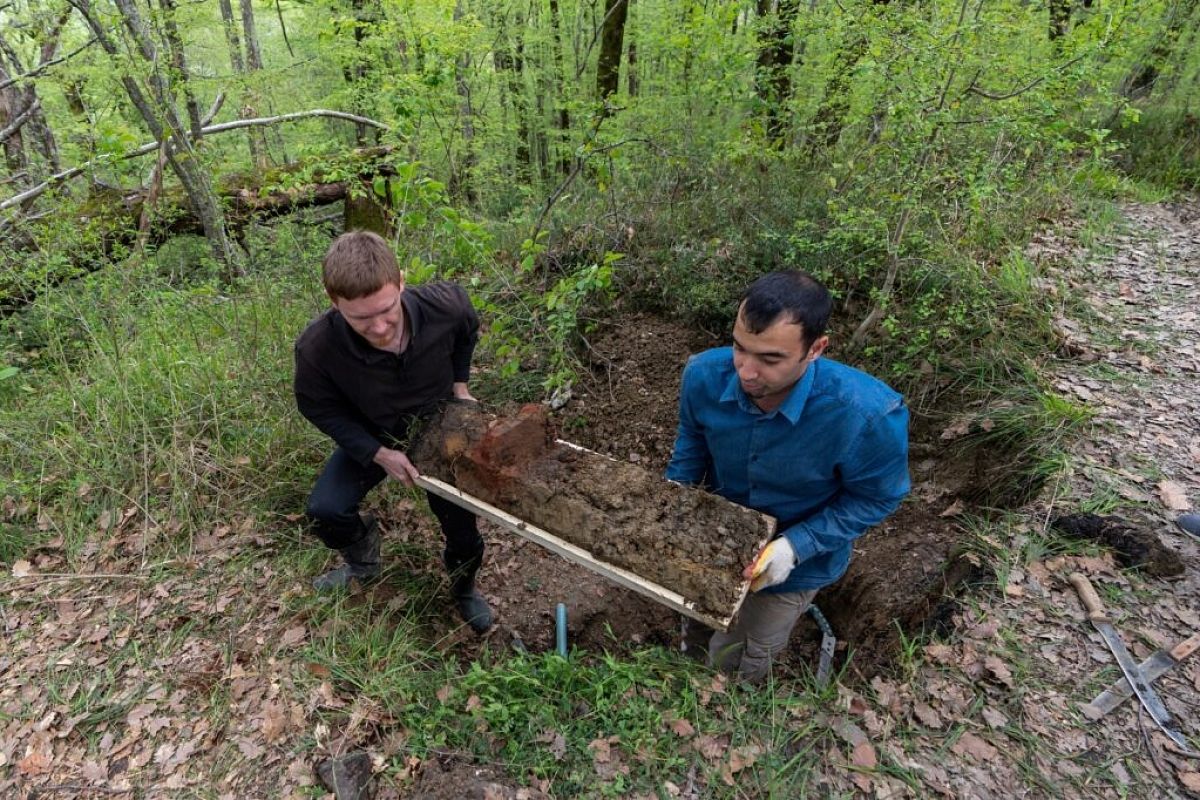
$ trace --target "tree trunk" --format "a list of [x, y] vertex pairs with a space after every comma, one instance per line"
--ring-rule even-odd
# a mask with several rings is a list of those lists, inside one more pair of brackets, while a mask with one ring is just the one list
[[1123, 96], [1130, 99], [1147, 98], [1155, 89], [1163, 69], [1167, 67], [1175, 56], [1180, 39], [1197, 7], [1197, 0], [1175, 0], [1169, 7], [1160, 32], [1154, 41], [1149, 53], [1135, 64], [1121, 82], [1120, 91]]
[[[638, 78], [637, 40], [636, 39], [637, 26], [635, 22], [627, 50], [627, 88], [629, 97], [636, 97], [639, 89]], [[632, 11], [635, 0], [628, 0], [628, 5]]]
[[218, 0], [230, 57], [231, 65], [235, 73], [240, 76], [245, 75], [245, 67], [239, 34], [234, 19], [230, 0]]
[[[42, 109], [36, 85], [24, 69], [19, 56], [4, 37], [0, 34], [0, 51], [6, 57], [0, 60], [0, 84], [6, 84], [0, 91], [0, 131], [6, 131], [0, 138], [3, 142], [6, 164], [12, 174], [28, 173], [29, 162], [25, 148], [26, 142], [22, 129], [27, 126], [32, 136], [30, 143], [35, 151], [41, 156], [50, 172], [57, 172], [60, 166], [57, 144]], [[60, 32], [69, 15], [69, 11], [60, 15], [39, 48], [39, 62], [32, 74], [45, 67], [53, 58], [58, 46]], [[25, 88], [5, 71], [4, 63], [6, 58], [15, 76], [27, 75]], [[29, 175], [31, 181], [36, 176]]]
[[33, 146], [43, 158], [48, 166], [50, 172], [58, 172], [61, 168], [60, 160], [56, 140], [39, 102], [31, 121], [31, 127], [33, 135]]
[[28, 107], [19, 83], [12, 82], [12, 75], [21, 75], [24, 71], [14, 52], [0, 34], [0, 53], [5, 57], [0, 57], [0, 81], [7, 84], [6, 88], [0, 90], [0, 140], [3, 144], [5, 163], [8, 173], [15, 176], [25, 176], [17, 178], [17, 183], [28, 178], [27, 162], [21, 130], [30, 117], [32, 109]]
[[849, 109], [850, 89], [850, 78], [853, 68], [864, 55], [868, 45], [866, 38], [856, 35], [855, 39], [835, 55], [830, 78], [824, 90], [821, 102], [815, 114], [807, 148], [810, 153], [833, 148], [840, 138]]
[[766, 109], [766, 131], [768, 140], [777, 147], [781, 144], [784, 136], [786, 107], [791, 95], [791, 73], [794, 51], [791, 33], [798, 10], [800, 0], [758, 0], [758, 11], [762, 24], [755, 79], [756, 83], [756, 93]]
[[1071, 0], [1048, 0], [1048, 10], [1049, 18], [1048, 37], [1051, 42], [1056, 42], [1066, 35], [1069, 30], [1071, 9]]
[[[382, 15], [379, 5], [379, 0], [352, 0], [352, 7], [355, 19], [353, 31], [356, 49], [361, 48], [370, 35], [372, 27]], [[364, 54], [356, 54], [355, 61], [344, 68], [343, 73], [346, 81], [355, 91], [351, 92], [355, 99], [353, 109], [354, 113], [364, 116], [369, 116], [368, 111], [361, 101], [362, 93], [360, 84], [365, 81], [369, 73], [369, 62]], [[356, 145], [360, 147], [366, 146], [368, 134], [373, 133], [378, 143], [378, 131], [373, 131], [367, 126], [359, 125], [356, 129]]]
[[571, 164], [569, 149], [570, 127], [570, 116], [565, 93], [565, 83], [564, 60], [560, 14], [558, 0], [549, 0], [549, 6], [553, 39], [557, 114], [556, 119], [559, 134], [558, 161], [559, 171], [563, 176], [570, 172]]
[[605, 0], [605, 15], [601, 23], [602, 29], [597, 67], [596, 90], [597, 98], [603, 102], [611, 95], [618, 91], [620, 66], [622, 57], [625, 28], [628, 12], [628, 0]]
[[[23, 103], [22, 93], [14, 85], [0, 92], [0, 134], [3, 138], [5, 165], [10, 175], [23, 175], [28, 177], [27, 163], [21, 129], [31, 115]], [[8, 74], [0, 64], [0, 80], [6, 79]]]
[[[57, 144], [51, 127], [39, 104], [33, 120], [35, 135], [35, 146], [46, 161], [52, 173], [60, 170], [61, 166]], [[71, 15], [69, 5], [60, 15], [40, 49], [38, 69], [43, 68], [53, 60], [59, 44], [61, 30]], [[36, 100], [36, 86], [31, 81], [27, 90], [30, 100]]]
[[[476, 163], [475, 146], [474, 112], [472, 104], [471, 89], [467, 78], [471, 63], [470, 51], [465, 50], [455, 61], [455, 85], [459, 100], [459, 114], [463, 144], [461, 158], [451, 160], [448, 188], [453, 196], [457, 197], [472, 205], [478, 201], [472, 174]], [[453, 17], [455, 23], [459, 22], [466, 13], [466, 0], [457, 0]]]
[[[145, 209], [154, 202], [153, 187], [125, 194], [107, 189], [90, 198], [85, 213], [65, 207], [46, 219], [27, 223], [0, 251], [0, 276], [9, 276], [9, 282], [0, 281], [0, 314], [31, 301], [44, 283], [20, 283], [20, 270], [3, 269], [20, 261], [25, 253], [46, 237], [45, 229], [63, 224], [64, 213], [70, 223], [89, 234], [82, 238], [87, 244], [68, 253], [61, 273], [48, 276], [53, 284], [96, 269], [115, 253], [133, 247], [141, 218], [148, 218], [143, 235], [146, 243], [159, 243], [181, 234], [205, 234], [205, 226], [179, 187], [164, 189], [158, 200], [161, 211], [150, 218]], [[382, 147], [354, 153], [353, 177], [345, 179], [345, 164], [340, 176], [324, 175], [320, 164], [304, 164], [221, 182], [229, 187], [220, 196], [222, 206], [228, 209], [227, 225], [239, 238], [248, 225], [310, 207], [322, 206], [345, 200], [354, 186], [369, 186], [376, 175], [394, 175], [394, 169], [386, 163], [391, 151]], [[264, 194], [262, 187], [278, 183], [283, 175], [294, 175], [312, 169], [312, 180], [287, 190]]]
[[[822, 99], [814, 116], [806, 148], [810, 154], [833, 148], [839, 141], [848, 116], [851, 88], [851, 79], [856, 66], [866, 53], [869, 43], [865, 34], [856, 31], [849, 42], [839, 49], [834, 58], [833, 66], [830, 71], [831, 77], [825, 87]], [[890, 5], [890, 0], [872, 0], [875, 7]]]
[[275, 0], [275, 6], [282, 36], [290, 57], [294, 58], [295, 54], [289, 38], [284, 17], [282, 12], [280, 0]]
[[[256, 29], [252, 0], [240, 0], [242, 26], [246, 51], [246, 62], [248, 77], [252, 80], [255, 73], [260, 72], [264, 67]], [[265, 130], [260, 129], [250, 129], [251, 148], [252, 158], [256, 166], [261, 169], [269, 167], [270, 159]], [[258, 90], [249, 84], [243, 102], [243, 117], [250, 118], [258, 116], [259, 99]]]
[[[244, 80], [246, 76], [246, 69], [238, 27], [234, 18], [231, 0], [218, 0], [219, 7], [228, 48], [233, 72]], [[259, 164], [258, 143], [259, 139], [254, 129], [247, 129], [247, 142], [252, 162]], [[244, 111], [252, 105], [246, 99], [246, 92], [243, 91], [242, 101], [239, 108], [239, 116], [245, 116]]]
[[79, 80], [72, 80], [63, 87], [64, 95], [68, 109], [75, 118], [81, 120], [87, 118], [87, 109], [83, 94], [84, 81]]
[[[374, 120], [342, 112], [318, 109], [295, 112], [267, 118], [234, 121], [205, 126], [202, 132], [210, 136], [215, 134], [257, 126], [273, 125], [285, 122], [316, 117], [342, 119], [386, 130], [387, 126]], [[49, 177], [36, 186], [0, 201], [0, 211], [34, 199], [51, 188], [91, 170], [96, 165], [98, 158]], [[162, 150], [162, 144], [157, 139], [119, 155], [115, 160], [123, 160], [137, 157]], [[219, 95], [205, 118], [210, 120], [218, 112], [223, 95]]]
[[200, 141], [202, 124], [200, 108], [190, 85], [184, 46], [176, 21], [176, 7], [175, 0], [160, 0], [160, 5], [163, 11], [164, 37], [170, 57], [172, 67], [176, 73], [176, 80], [172, 81], [172, 85], [177, 85], [182, 88], [194, 143]]
[[[210, 179], [188, 137], [188, 133], [175, 110], [170, 82], [161, 72], [152, 71], [147, 79], [150, 98], [132, 75], [123, 73], [120, 79], [131, 101], [140, 114], [154, 139], [166, 145], [166, 157], [189, 199], [196, 217], [200, 220], [214, 257], [223, 266], [226, 277], [230, 279], [245, 273], [242, 254], [229, 239], [223, 211], [215, 195]], [[158, 51], [132, 0], [114, 0], [139, 54], [150, 65], [158, 62]], [[69, 0], [81, 13], [104, 50], [116, 60], [124, 55], [93, 11], [90, 0]]]
[[[520, 33], [512, 34], [505, 18], [501, 16], [496, 19], [497, 33], [493, 56], [497, 72], [505, 76], [507, 95], [511, 102], [516, 125], [516, 142], [515, 159], [519, 180], [523, 183], [528, 183], [530, 176], [531, 158], [529, 126], [529, 113], [524, 74], [524, 43]], [[524, 22], [518, 15], [514, 27], [517, 32], [523, 27]]]

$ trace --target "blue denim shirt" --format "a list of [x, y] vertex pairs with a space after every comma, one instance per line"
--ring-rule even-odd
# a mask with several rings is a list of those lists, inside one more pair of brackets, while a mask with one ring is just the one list
[[853, 540], [893, 512], [910, 489], [907, 461], [908, 412], [901, 396], [876, 378], [830, 359], [817, 358], [778, 409], [764, 413], [744, 394], [734, 368], [731, 347], [703, 351], [689, 360], [682, 378], [679, 430], [666, 477], [685, 484], [701, 485], [733, 502], [767, 513], [778, 520], [778, 533], [787, 537], [797, 555], [797, 565], [784, 582], [763, 591], [792, 592], [821, 588], [837, 580], [848, 568]]

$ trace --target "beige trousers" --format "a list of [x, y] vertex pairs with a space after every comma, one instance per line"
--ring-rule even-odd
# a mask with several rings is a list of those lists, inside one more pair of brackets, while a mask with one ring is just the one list
[[708, 643], [708, 664], [728, 673], [735, 673], [741, 678], [753, 683], [761, 682], [766, 678], [773, 660], [786, 646], [793, 628], [810, 605], [818, 590], [789, 593], [752, 593], [748, 595], [727, 633], [714, 631]]

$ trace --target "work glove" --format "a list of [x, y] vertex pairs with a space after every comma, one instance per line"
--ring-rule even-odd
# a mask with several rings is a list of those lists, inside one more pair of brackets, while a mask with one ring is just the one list
[[781, 536], [771, 541], [762, 551], [752, 567], [748, 568], [748, 577], [752, 579], [750, 589], [756, 592], [764, 588], [776, 585], [784, 581], [796, 564], [796, 557], [794, 549], [786, 537]]

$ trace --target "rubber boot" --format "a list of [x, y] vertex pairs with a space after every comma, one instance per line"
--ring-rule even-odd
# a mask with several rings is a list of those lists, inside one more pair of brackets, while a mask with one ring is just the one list
[[377, 578], [381, 572], [380, 548], [381, 544], [377, 520], [371, 515], [364, 518], [360, 517], [360, 530], [362, 534], [358, 540], [338, 550], [342, 557], [344, 564], [314, 579], [313, 586], [318, 591], [326, 591], [346, 588], [352, 579], [356, 579], [365, 584]]
[[458, 559], [446, 558], [446, 565], [450, 576], [451, 590], [457, 610], [464, 621], [477, 633], [484, 633], [493, 625], [493, 614], [485, 599], [475, 586], [475, 577], [482, 563], [483, 553], [482, 547], [475, 555], [466, 559]]

